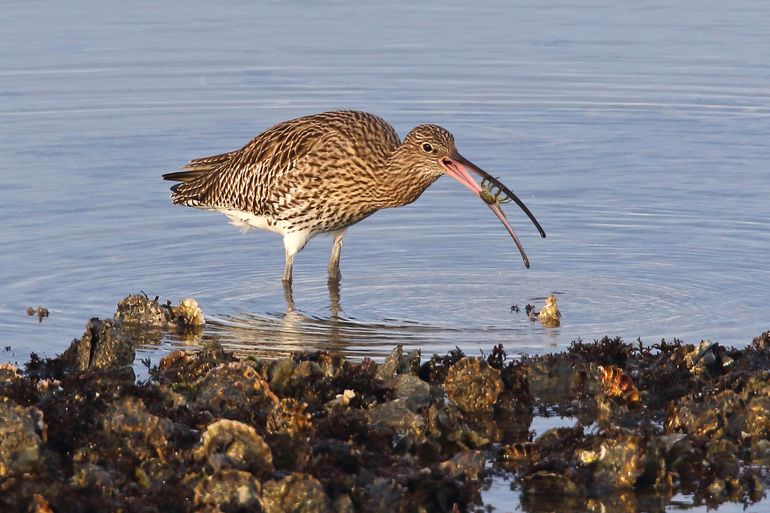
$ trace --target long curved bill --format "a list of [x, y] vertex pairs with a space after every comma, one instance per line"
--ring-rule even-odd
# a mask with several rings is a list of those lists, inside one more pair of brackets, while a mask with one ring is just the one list
[[[500, 181], [460, 155], [456, 150], [450, 156], [439, 161], [446, 170], [447, 174], [472, 191], [477, 197], [481, 198], [481, 188], [472, 177], [469, 171], [473, 172], [481, 177], [498, 189], [506, 196], [515, 202], [526, 214], [536, 227], [542, 237], [546, 237], [544, 230], [534, 216], [522, 201]], [[484, 201], [501, 222], [513, 239], [523, 259], [525, 267], [530, 267], [528, 258], [515, 232], [497, 203], [488, 203]]]

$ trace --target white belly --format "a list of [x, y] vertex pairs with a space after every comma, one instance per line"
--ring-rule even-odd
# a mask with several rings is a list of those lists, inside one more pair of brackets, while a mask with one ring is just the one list
[[270, 217], [233, 209], [214, 209], [224, 214], [230, 219], [230, 223], [245, 232], [252, 228], [256, 228], [273, 232], [283, 236], [285, 249], [290, 255], [294, 255], [303, 249], [306, 244], [313, 236], [317, 234], [307, 229], [290, 231], [286, 222], [282, 221], [275, 221]]
[[274, 232], [284, 236], [287, 233], [285, 224], [282, 222], [276, 222], [270, 217], [233, 209], [214, 209], [224, 214], [229, 218], [231, 224], [237, 227], [243, 232], [245, 232], [252, 228], [256, 228]]

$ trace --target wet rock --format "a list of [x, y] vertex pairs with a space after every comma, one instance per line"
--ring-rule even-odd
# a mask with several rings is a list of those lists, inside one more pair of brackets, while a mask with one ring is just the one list
[[421, 355], [421, 351], [418, 349], [404, 353], [402, 344], [398, 344], [389, 354], [383, 363], [379, 365], [376, 374], [376, 378], [386, 381], [400, 374], [411, 374], [415, 375], [419, 372]]
[[[328, 379], [324, 374], [324, 370], [317, 362], [305, 360], [295, 364], [291, 370], [290, 375], [273, 376], [271, 383], [275, 381], [280, 390], [285, 394], [290, 395], [296, 398], [301, 398], [310, 404], [321, 402], [332, 399], [325, 397], [325, 390], [321, 390], [319, 385], [328, 383]], [[277, 379], [280, 377], [284, 378], [283, 383]], [[314, 383], [312, 387], [307, 386], [308, 383]], [[283, 368], [284, 371], [288, 369]]]
[[748, 434], [764, 437], [770, 436], [770, 398], [766, 397], [758, 397], [750, 401], [746, 406], [746, 412], [745, 429]]
[[696, 403], [688, 401], [671, 405], [665, 427], [668, 433], [681, 432], [689, 433], [697, 437], [717, 438], [723, 435], [723, 425], [720, 417], [710, 404]]
[[270, 448], [256, 432], [254, 428], [241, 422], [223, 419], [210, 424], [203, 433], [200, 445], [192, 452], [198, 461], [206, 461], [214, 470], [233, 469], [248, 471], [260, 478], [267, 478], [274, 472], [273, 463], [273, 458]]
[[118, 303], [114, 318], [123, 324], [126, 330], [137, 343], [146, 344], [159, 344], [165, 330], [175, 330], [187, 338], [196, 339], [202, 332], [205, 321], [202, 311], [195, 299], [191, 298], [184, 298], [177, 307], [172, 307], [170, 301], [163, 304], [158, 301], [158, 297], [151, 299], [144, 294], [135, 294], [126, 297]]
[[81, 371], [95, 369], [108, 369], [129, 366], [133, 363], [135, 356], [135, 349], [132, 341], [123, 331], [119, 322], [111, 320], [101, 320], [94, 318], [88, 322], [84, 335], [79, 339], [74, 340], [70, 346], [61, 356], [61, 361], [74, 370]]
[[400, 359], [403, 354], [403, 344], [398, 344], [387, 356], [382, 364], [380, 364], [375, 375], [379, 379], [384, 381], [393, 378], [397, 373], [400, 366]]
[[766, 465], [770, 465], [770, 440], [763, 438], [751, 440], [750, 453], [751, 462], [754, 464]]
[[114, 436], [120, 437], [121, 443], [129, 453], [139, 460], [144, 460], [154, 457], [163, 457], [170, 445], [169, 439], [173, 432], [173, 424], [169, 419], [150, 414], [141, 399], [134, 397], [125, 397], [110, 405], [108, 410], [102, 418], [102, 427], [104, 431]]
[[547, 296], [543, 307], [536, 316], [544, 327], [556, 327], [560, 326], [561, 313], [558, 309], [556, 296], [552, 295]]
[[470, 448], [481, 448], [491, 441], [470, 427], [463, 414], [457, 407], [450, 403], [434, 403], [429, 406], [424, 414], [426, 434], [431, 438], [435, 440], [448, 452], [453, 453], [459, 450], [466, 450]]
[[638, 390], [631, 377], [618, 367], [614, 366], [598, 366], [601, 375], [602, 391], [605, 396], [622, 404], [637, 405], [640, 401], [640, 396]]
[[766, 331], [752, 340], [752, 346], [757, 349], [762, 350], [766, 350], [770, 349], [770, 331]]
[[201, 480], [195, 487], [194, 504], [199, 507], [208, 505], [217, 507], [219, 511], [226, 513], [244, 511], [261, 511], [260, 504], [260, 496], [261, 486], [259, 481], [252, 474], [240, 470], [226, 469], [217, 471]]
[[496, 456], [496, 462], [503, 468], [510, 471], [516, 471], [538, 461], [540, 456], [538, 444], [531, 442], [519, 442], [515, 443], [503, 445], [498, 452]]
[[300, 473], [294, 473], [279, 481], [268, 481], [263, 484], [262, 499], [262, 506], [265, 513], [332, 513], [331, 503], [320, 482], [312, 476]]
[[350, 496], [346, 494], [343, 494], [334, 499], [332, 506], [333, 513], [355, 513], [355, 508], [352, 500]]
[[330, 412], [338, 412], [347, 409], [351, 407], [351, 402], [356, 398], [356, 394], [353, 390], [345, 389], [341, 394], [337, 394], [334, 399], [327, 402], [324, 406], [325, 409]]
[[270, 412], [267, 419], [267, 432], [272, 434], [277, 433], [285, 433], [293, 436], [304, 433], [309, 433], [312, 429], [311, 417], [306, 403], [289, 398], [283, 398]]
[[37, 467], [41, 462], [41, 448], [45, 435], [45, 425], [42, 421], [40, 412], [34, 408], [25, 408], [3, 397], [0, 397], [0, 478], [5, 478], [12, 475], [20, 475]]
[[444, 385], [445, 391], [450, 400], [465, 412], [473, 412], [490, 411], [503, 389], [503, 384], [498, 370], [491, 367], [485, 360], [478, 358], [465, 357], [458, 362], [449, 369]]
[[367, 415], [372, 428], [377, 429], [385, 428], [392, 429], [401, 434], [410, 434], [414, 436], [419, 436], [425, 431], [424, 420], [422, 416], [415, 413], [408, 407], [405, 400], [397, 399], [377, 406], [372, 409], [367, 411]]
[[34, 494], [32, 503], [29, 508], [30, 513], [53, 513], [53, 510], [43, 495], [39, 494]]
[[399, 506], [402, 499], [405, 495], [405, 490], [397, 483], [393, 479], [381, 478], [375, 478], [368, 490], [369, 499], [368, 510], [378, 513], [386, 513], [399, 511]]
[[393, 389], [394, 398], [404, 400], [407, 408], [415, 412], [428, 406], [430, 402], [430, 385], [415, 375], [411, 374], [399, 374], [385, 383]]
[[418, 374], [420, 378], [432, 385], [442, 385], [446, 378], [448, 372], [450, 368], [466, 356], [458, 347], [444, 356], [434, 355], [428, 361], [421, 365]]
[[188, 328], [195, 328], [205, 326], [205, 319], [202, 311], [196, 300], [192, 298], [184, 298], [176, 308], [172, 309], [176, 322], [182, 326]]
[[[597, 374], [587, 370], [584, 360], [578, 356], [567, 356], [545, 355], [540, 358], [525, 358], [528, 385], [530, 392], [535, 399], [546, 405], [550, 404], [567, 403], [576, 398], [583, 388], [585, 376]], [[593, 379], [598, 384], [599, 380]]]
[[194, 384], [195, 394], [195, 402], [199, 407], [209, 410], [213, 415], [248, 422], [254, 422], [263, 426], [270, 411], [279, 401], [277, 397], [270, 389], [269, 385], [257, 372], [254, 367], [246, 363], [237, 362], [218, 366], [212, 369], [202, 378]]
[[236, 360], [231, 353], [227, 353], [220, 347], [214, 347], [195, 352], [176, 350], [161, 358], [157, 370], [151, 371], [151, 375], [156, 379], [165, 384], [170, 384], [176, 388], [186, 388], [203, 377], [214, 368], [222, 364], [235, 362]]
[[717, 372], [719, 367], [721, 367], [721, 361], [719, 357], [720, 351], [719, 345], [715, 342], [707, 340], [702, 340], [698, 346], [693, 347], [685, 352], [684, 359], [688, 369], [695, 375], [702, 375], [708, 372]]
[[524, 477], [521, 481], [523, 493], [529, 495], [558, 496], [578, 496], [578, 487], [572, 479], [562, 474], [544, 470], [540, 470]]
[[[482, 358], [468, 358], [459, 350], [433, 357], [418, 369], [419, 355], [396, 348], [383, 366], [368, 359], [356, 363], [325, 352], [298, 354], [284, 360], [236, 362], [234, 356], [216, 348], [168, 354], [146, 382], [138, 383], [122, 367], [72, 372], [59, 359], [32, 358], [24, 372], [0, 365], [0, 512], [32, 509], [35, 495], [41, 497], [38, 510], [73, 511], [335, 511], [454, 513], [474, 510], [488, 457], [496, 453], [495, 472], [512, 471], [516, 488], [523, 491], [522, 507], [540, 511], [623, 509], [663, 510], [672, 494], [685, 493], [713, 507], [726, 500], [749, 503], [761, 497], [767, 478], [760, 467], [770, 462], [770, 371], [770, 351], [760, 343], [740, 350], [711, 345], [701, 357], [681, 341], [648, 345], [606, 338], [592, 343], [575, 342], [565, 353], [508, 359], [501, 345]], [[573, 427], [550, 429], [532, 443], [531, 415], [567, 415]], [[129, 334], [119, 321], [108, 321], [134, 343], [151, 326]], [[712, 357], [717, 364], [697, 373], [688, 369]], [[659, 502], [650, 508], [644, 497], [654, 493]]]
[[295, 471], [301, 469], [306, 463], [309, 457], [310, 448], [308, 440], [313, 430], [311, 419], [307, 404], [290, 398], [284, 398], [273, 408], [268, 416], [266, 429], [267, 433], [266, 440], [270, 447], [274, 456], [274, 464], [277, 469]]
[[637, 479], [642, 473], [644, 469], [643, 464], [641, 440], [637, 436], [629, 435], [622, 435], [608, 439], [603, 440], [598, 449], [598, 455], [593, 472], [594, 488], [598, 493], [603, 493], [620, 488], [632, 488], [636, 483]]
[[0, 385], [9, 382], [16, 380], [21, 378], [21, 373], [17, 367], [9, 363], [4, 362], [0, 364]]
[[70, 481], [74, 487], [84, 489], [88, 488], [92, 489], [99, 490], [105, 493], [114, 488], [115, 484], [121, 477], [119, 473], [114, 470], [104, 466], [89, 462], [82, 463], [80, 462], [75, 462], [75, 469]]
[[475, 481], [479, 480], [484, 469], [487, 459], [487, 454], [483, 451], [476, 450], [474, 451], [466, 451], [458, 453], [449, 460], [440, 463], [440, 469], [450, 476], [458, 479], [462, 477]]
[[118, 303], [114, 318], [128, 325], [139, 325], [144, 327], [165, 328], [172, 324], [174, 318], [170, 304], [160, 304], [157, 297], [152, 300], [142, 294], [128, 295]]
[[424, 469], [404, 480], [405, 487], [409, 493], [403, 497], [399, 511], [423, 511], [427, 513], [442, 513], [446, 512], [459, 513], [461, 504], [466, 505], [478, 500], [478, 495], [471, 492], [472, 486], [470, 481], [461, 482], [435, 470]]
[[290, 380], [294, 372], [294, 369], [296, 365], [292, 358], [281, 358], [272, 362], [269, 367], [269, 384], [272, 390], [279, 394], [285, 395], [289, 392], [291, 385]]

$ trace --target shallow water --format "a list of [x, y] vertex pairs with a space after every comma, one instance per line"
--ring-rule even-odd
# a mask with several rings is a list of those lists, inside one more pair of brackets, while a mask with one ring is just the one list
[[[4, 2], [0, 19], [0, 194], [1, 225], [0, 328], [1, 360], [24, 361], [30, 350], [50, 356], [62, 351], [92, 316], [110, 316], [119, 298], [140, 290], [172, 300], [196, 296], [210, 321], [203, 339], [217, 339], [238, 351], [274, 354], [300, 349], [331, 348], [352, 356], [382, 356], [396, 343], [422, 347], [424, 355], [460, 347], [472, 355], [502, 342], [510, 353], [556, 351], [578, 337], [588, 341], [606, 334], [653, 343], [663, 337], [741, 345], [770, 327], [767, 304], [770, 287], [770, 145], [770, 47], [765, 43], [770, 4], [748, 3], [739, 8], [725, 2], [646, 2], [642, 5], [567, 1], [555, 4], [492, 2], [469, 10], [463, 2], [364, 4], [340, 1], [320, 8], [302, 2], [236, 3], [224, 7], [172, 2]], [[192, 158], [234, 149], [279, 120], [335, 108], [357, 108], [382, 115], [404, 135], [415, 124], [434, 121], [454, 132], [460, 152], [505, 182], [528, 204], [549, 235], [543, 240], [516, 207], [505, 207], [533, 263], [526, 271], [511, 240], [485, 206], [452, 180], [442, 179], [411, 206], [379, 213], [348, 231], [342, 258], [343, 283], [338, 298], [327, 290], [325, 271], [331, 240], [314, 239], [296, 260], [293, 309], [288, 306], [279, 280], [284, 256], [280, 239], [270, 233], [240, 233], [220, 215], [171, 206], [161, 175]], [[563, 316], [563, 327], [549, 330], [529, 322], [522, 310], [556, 291]], [[40, 324], [24, 311], [41, 304], [52, 314]], [[161, 347], [143, 350], [154, 359], [181, 340], [168, 339]]]

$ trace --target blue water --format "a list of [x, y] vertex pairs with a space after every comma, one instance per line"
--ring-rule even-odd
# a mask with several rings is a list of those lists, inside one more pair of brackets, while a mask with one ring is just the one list
[[[189, 295], [198, 299], [209, 322], [202, 340], [168, 340], [142, 351], [155, 360], [172, 346], [217, 339], [236, 351], [276, 354], [298, 349], [330, 348], [352, 356], [382, 356], [397, 342], [422, 347], [424, 355], [459, 347], [472, 355], [502, 342], [511, 353], [560, 350], [577, 338], [589, 340], [606, 334], [653, 343], [664, 337], [742, 346], [770, 326], [770, 144], [770, 46], [766, 42], [770, 4], [714, 2], [489, 2], [469, 8], [464, 2], [325, 3], [85, 2], [4, 2], [0, 10], [0, 270], [0, 347], [0, 360], [23, 362], [30, 350], [50, 356], [62, 352], [92, 316], [110, 317], [119, 298], [140, 290], [176, 302]], [[514, 189], [536, 215], [549, 235], [543, 240], [516, 207], [505, 207], [530, 257], [532, 268], [525, 270], [510, 238], [484, 205], [449, 178], [442, 179], [410, 206], [377, 214], [349, 230], [342, 256], [343, 280], [339, 298], [330, 298], [325, 275], [331, 240], [315, 238], [295, 261], [294, 305], [287, 304], [280, 281], [284, 252], [278, 236], [257, 231], [242, 235], [220, 215], [171, 205], [161, 175], [194, 158], [238, 148], [259, 132], [284, 119], [335, 108], [356, 108], [382, 115], [403, 135], [414, 125], [433, 121], [454, 132], [459, 151]], [[555, 292], [564, 318], [561, 328], [548, 329], [529, 322], [522, 310]], [[42, 304], [52, 313], [41, 323], [24, 311]]]

